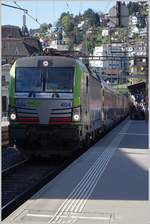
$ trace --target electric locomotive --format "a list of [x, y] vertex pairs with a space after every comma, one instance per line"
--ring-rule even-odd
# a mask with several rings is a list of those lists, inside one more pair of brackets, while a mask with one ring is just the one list
[[101, 133], [126, 116], [128, 109], [127, 101], [126, 97], [118, 93], [101, 80], [99, 76], [79, 60], [73, 57], [61, 56], [34, 56], [30, 57], [18, 58], [11, 68], [10, 75], [11, 78], [9, 90], [9, 115], [10, 123], [9, 128], [10, 144], [13, 145], [15, 144], [19, 150], [28, 155], [40, 156], [45, 157], [54, 155], [59, 156], [71, 156], [78, 150], [85, 145], [89, 145], [91, 141], [98, 137]]

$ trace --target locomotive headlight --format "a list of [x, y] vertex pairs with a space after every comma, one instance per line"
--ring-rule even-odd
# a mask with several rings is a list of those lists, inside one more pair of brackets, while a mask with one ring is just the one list
[[79, 121], [80, 120], [80, 116], [78, 114], [74, 114], [76, 115], [73, 115], [73, 120], [75, 121]]
[[10, 118], [11, 120], [15, 120], [16, 118], [16, 114], [14, 112], [10, 114]]
[[16, 115], [16, 109], [14, 107], [10, 107], [10, 105], [8, 111], [9, 116], [9, 120], [11, 120], [15, 121], [17, 116]]
[[78, 108], [74, 108], [73, 111], [73, 121], [77, 121], [75, 122], [80, 121], [80, 107], [76, 107]]

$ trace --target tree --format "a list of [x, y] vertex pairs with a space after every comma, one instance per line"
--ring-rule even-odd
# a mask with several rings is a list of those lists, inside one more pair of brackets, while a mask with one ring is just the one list
[[85, 46], [89, 53], [93, 53], [93, 50], [96, 45], [96, 40], [97, 36], [95, 32], [91, 33], [87, 35], [86, 36], [84, 42], [85, 42]]
[[142, 16], [144, 17], [140, 17], [139, 16], [138, 21], [137, 27], [140, 28], [145, 28], [146, 24], [146, 17]]
[[132, 37], [132, 39], [136, 40], [136, 41], [140, 39], [140, 35], [138, 33], [134, 33]]
[[117, 41], [122, 42], [126, 42], [128, 39], [128, 35], [127, 31], [126, 31], [122, 28], [117, 28], [112, 32], [111, 37], [112, 38]]
[[65, 43], [69, 46], [69, 50], [74, 50], [74, 42], [71, 38], [67, 37], [65, 39]]
[[74, 29], [74, 20], [73, 15], [68, 12], [66, 13], [62, 13], [59, 19], [58, 20], [57, 24], [56, 25], [56, 29], [58, 30], [62, 29], [66, 32], [64, 33], [68, 33]]
[[62, 32], [58, 32], [58, 37], [57, 38], [60, 44], [61, 44], [63, 39]]
[[45, 23], [44, 23], [40, 25], [40, 32], [42, 33], [46, 33], [49, 28], [49, 24]]
[[49, 29], [51, 29], [52, 25], [50, 22], [48, 25]]
[[62, 22], [61, 23], [63, 28], [66, 33], [67, 33], [73, 30], [74, 27], [71, 16], [68, 14], [69, 15], [65, 15], [62, 19]]
[[137, 12], [140, 12], [141, 5], [140, 7], [139, 2], [132, 2], [130, 1], [127, 5], [127, 6], [129, 10], [129, 15], [136, 15]]
[[92, 9], [89, 9], [85, 11], [83, 17], [84, 15], [84, 18], [88, 20], [90, 28], [92, 26], [98, 27], [99, 25], [100, 27], [100, 18], [97, 12], [96, 14]]

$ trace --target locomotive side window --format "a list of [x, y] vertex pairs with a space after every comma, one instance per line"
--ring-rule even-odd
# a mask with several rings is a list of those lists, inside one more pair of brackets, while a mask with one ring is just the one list
[[16, 71], [16, 91], [19, 92], [34, 91], [41, 92], [43, 90], [43, 86], [42, 71], [40, 68], [17, 68]]
[[56, 67], [58, 68], [52, 67], [50, 68], [48, 68], [47, 77], [46, 76], [45, 91], [48, 92], [57, 92], [72, 92], [73, 88], [74, 73], [74, 69], [73, 68], [65, 67], [67, 68]]

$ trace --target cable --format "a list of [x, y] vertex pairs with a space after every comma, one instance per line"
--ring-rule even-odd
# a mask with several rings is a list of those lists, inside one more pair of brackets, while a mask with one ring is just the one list
[[55, 23], [55, 0], [52, 1], [53, 14], [53, 25], [52, 23], [53, 27]]
[[[42, 24], [40, 23], [39, 23], [37, 19], [36, 19], [31, 15], [27, 12], [29, 11], [25, 12], [27, 11], [24, 11], [25, 13], [26, 14], [32, 19], [40, 25]], [[16, 4], [21, 10], [22, 8], [22, 7], [14, 1], [15, 6]]]
[[66, 4], [68, 8], [71, 13], [72, 14], [73, 14], [71, 8], [70, 10], [69, 2], [68, 4], [67, 0], [66, 1]]
[[106, 5], [105, 9], [103, 13], [104, 14], [106, 14], [108, 12], [108, 8], [110, 4], [110, 3], [109, 1]]
[[20, 8], [14, 6], [2, 3], [3, 6], [11, 7], [12, 8], [21, 10], [25, 12], [28, 12], [28, 10], [23, 8], [18, 7]]
[[80, 3], [79, 8], [79, 14], [82, 14], [82, 10], [83, 6], [82, 4], [82, 0], [80, 0], [79, 5]]
[[35, 2], [35, 17], [37, 21], [38, 15], [38, 3], [40, 2], [36, 1]]

